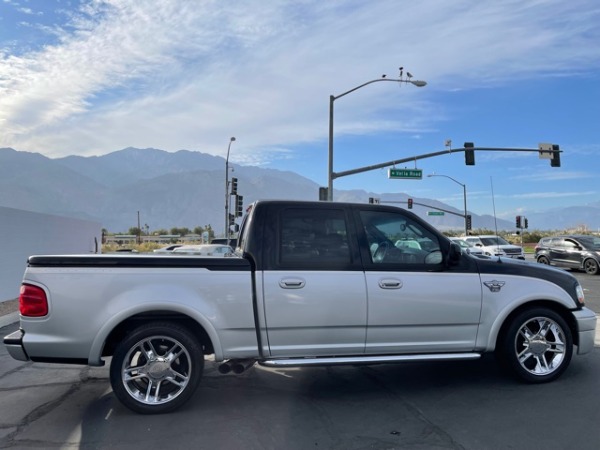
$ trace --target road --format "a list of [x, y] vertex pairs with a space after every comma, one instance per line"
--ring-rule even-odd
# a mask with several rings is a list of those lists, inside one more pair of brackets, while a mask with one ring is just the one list
[[[79, 449], [127, 448], [160, 449], [432, 449], [600, 449], [600, 407], [600, 347], [587, 355], [574, 357], [569, 369], [558, 381], [543, 385], [528, 385], [515, 381], [501, 371], [492, 357], [465, 362], [408, 363], [397, 365], [276, 370], [256, 367], [241, 375], [220, 375], [210, 361], [199, 389], [192, 400], [174, 413], [158, 416], [140, 416], [124, 408], [113, 396], [108, 379], [108, 368], [22, 363], [9, 358], [4, 347], [0, 345], [0, 448], [36, 449], [43, 448]], [[589, 307], [600, 313], [600, 276], [576, 274], [584, 287]], [[1, 337], [16, 329], [17, 324], [0, 329]]]

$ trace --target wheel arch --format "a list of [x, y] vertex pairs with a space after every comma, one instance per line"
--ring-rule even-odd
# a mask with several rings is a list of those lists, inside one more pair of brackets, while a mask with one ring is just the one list
[[494, 349], [498, 349], [498, 344], [503, 340], [510, 325], [516, 316], [526, 310], [541, 307], [552, 310], [563, 318], [567, 324], [571, 332], [574, 345], [579, 345], [578, 338], [579, 338], [578, 333], [576, 319], [568, 308], [559, 303], [547, 300], [535, 300], [520, 305], [508, 314], [503, 321], [493, 341], [494, 345]]
[[116, 346], [122, 339], [126, 335], [142, 324], [157, 321], [166, 321], [179, 323], [189, 330], [201, 344], [205, 354], [210, 354], [214, 353], [214, 348], [212, 340], [204, 328], [195, 320], [189, 316], [182, 313], [166, 310], [159, 310], [136, 314], [124, 320], [115, 327], [106, 338], [102, 353], [102, 356], [112, 356]]
[[593, 261], [597, 267], [596, 274], [600, 273], [600, 262], [593, 257], [591, 256], [589, 256], [582, 260], [581, 267], [581, 269], [585, 271], [587, 261]]

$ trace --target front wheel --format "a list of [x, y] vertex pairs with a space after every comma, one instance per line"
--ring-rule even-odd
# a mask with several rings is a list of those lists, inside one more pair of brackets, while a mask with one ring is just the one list
[[584, 261], [584, 268], [586, 273], [591, 275], [595, 275], [599, 272], [599, 267], [598, 262], [593, 259], [590, 258]]
[[552, 381], [557, 378], [568, 368], [573, 352], [573, 341], [571, 331], [563, 318], [552, 310], [545, 308], [533, 308], [522, 312], [514, 318], [499, 342], [500, 357], [519, 379], [532, 383], [540, 383]]
[[117, 347], [114, 353], [110, 369], [110, 379], [113, 390], [118, 399], [128, 408], [141, 414], [155, 414], [169, 412], [179, 407], [191, 397], [199, 384], [204, 364], [203, 354], [200, 345], [195, 338], [186, 328], [171, 322], [154, 322], [139, 327], [129, 334]]

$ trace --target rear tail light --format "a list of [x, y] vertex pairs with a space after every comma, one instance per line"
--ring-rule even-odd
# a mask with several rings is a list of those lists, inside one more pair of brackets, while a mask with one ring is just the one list
[[46, 295], [44, 290], [40, 287], [26, 284], [23, 284], [20, 289], [19, 304], [20, 313], [22, 316], [33, 317], [41, 317], [48, 314], [48, 304]]

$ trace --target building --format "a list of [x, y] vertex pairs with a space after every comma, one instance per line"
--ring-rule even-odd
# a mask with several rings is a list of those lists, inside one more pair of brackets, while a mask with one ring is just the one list
[[100, 223], [72, 218], [39, 213], [0, 206], [0, 302], [17, 298], [19, 294], [20, 285], [26, 265], [28, 256], [38, 254], [78, 254], [101, 253], [102, 227]]

